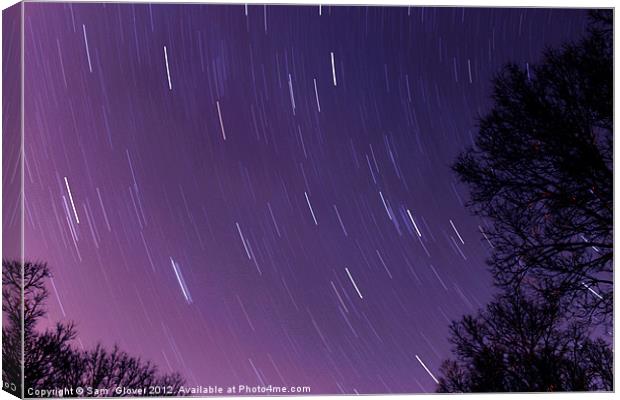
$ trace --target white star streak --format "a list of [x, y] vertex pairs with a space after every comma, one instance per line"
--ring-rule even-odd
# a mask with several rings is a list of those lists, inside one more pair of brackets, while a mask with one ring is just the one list
[[333, 82], [334, 86], [337, 86], [336, 74], [335, 67], [335, 59], [334, 54], [335, 53], [331, 52], [331, 62], [332, 70]]
[[452, 220], [449, 220], [450, 223], [453, 229], [457, 235], [462, 244], [464, 244], [464, 240], [462, 238], [460, 234], [456, 228]]
[[89, 70], [92, 74], [92, 67], [89, 49], [86, 31], [85, 25], [83, 23], [83, 34], [86, 50], [87, 58], [88, 60]]
[[387, 204], [381, 191], [379, 191], [380, 196], [386, 212], [390, 220], [392, 220], [392, 217], [388, 208]]
[[66, 317], [66, 314], [63, 305], [61, 301], [56, 287], [54, 283], [54, 281], [52, 277], [50, 277], [50, 281], [52, 285], [55, 295], [60, 306], [61, 311], [63, 315], [63, 317]]
[[318, 92], [316, 79], [313, 79], [315, 95], [317, 105], [317, 109], [320, 114], [321, 110], [319, 98]]
[[242, 242], [244, 246], [248, 259], [252, 259], [251, 255], [246, 242], [245, 240], [239, 224], [240, 223], [236, 222], [236, 226]]
[[[587, 243], [589, 242], [587, 238], [583, 235], [581, 235], [582, 240]], [[592, 246], [592, 249], [598, 253], [600, 253], [600, 251], [596, 246]]]
[[407, 213], [410, 219], [413, 224], [416, 231], [419, 237], [421, 237], [421, 234], [419, 229], [418, 228], [416, 223], [415, 222], [409, 209], [407, 209]]
[[267, 202], [268, 209], [270, 213], [273, 223], [277, 233], [278, 237], [281, 237], [281, 234], [277, 223], [274, 215], [273, 211], [269, 202]]
[[97, 186], [96, 190], [98, 198], [102, 211], [106, 225], [109, 231], [111, 231], [111, 227], [108, 218], [107, 213], [103, 204], [99, 188]]
[[240, 306], [252, 331], [255, 331], [255, 329], [253, 324], [242, 302], [239, 296], [237, 295], [235, 295]]
[[219, 121], [221, 129], [223, 139], [226, 140], [226, 135], [223, 122], [220, 106], [219, 101], [216, 101], [216, 104], [218, 113]]
[[419, 357], [418, 355], [415, 355], [416, 358], [426, 371], [431, 377], [435, 382], [437, 384], [439, 384], [439, 382], [436, 378], [423, 362]]
[[74, 202], [71, 191], [69, 186], [67, 177], [64, 177], [65, 184], [67, 189], [70, 201], [72, 208], [76, 221], [79, 225], [80, 222], [79, 219]]
[[293, 89], [292, 84], [292, 79], [291, 74], [288, 74], [288, 80], [289, 90], [293, 115], [295, 115], [295, 111], [296, 107]]
[[345, 269], [345, 270], [351, 282], [360, 298], [361, 299], [363, 299], [363, 297], [359, 289], [350, 272], [346, 266]]
[[330, 283], [339, 301], [345, 312], [349, 313], [348, 309], [345, 304], [340, 295], [333, 282], [334, 281], [330, 281]]
[[307, 203], [308, 206], [312, 215], [315, 225], [318, 225], [318, 223], [312, 207], [308, 196], [307, 192], [304, 192]]
[[168, 84], [169, 90], [172, 90], [172, 86], [170, 73], [168, 60], [167, 47], [165, 46], [163, 46], [164, 53], [165, 59], [166, 68]]
[[494, 246], [491, 242], [481, 226], [478, 226], [479, 229], [483, 236], [492, 248], [494, 248]]
[[598, 298], [602, 300], [603, 298], [603, 297], [589, 286], [584, 282], [582, 282], [582, 285], [585, 287]]
[[171, 263], [176, 276], [178, 282], [181, 288], [183, 295], [185, 298], [187, 303], [190, 304], [193, 302], [185, 283], [185, 282], [181, 273], [179, 265], [176, 263], [172, 257], [170, 257]]
[[340, 214], [336, 205], [334, 203], [333, 207], [337, 216], [339, 222], [345, 236], [348, 236], [348, 234], [341, 218]]

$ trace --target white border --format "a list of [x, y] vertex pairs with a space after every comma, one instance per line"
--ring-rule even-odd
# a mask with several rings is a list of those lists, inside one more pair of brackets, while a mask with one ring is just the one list
[[[523, 0], [518, 2], [502, 0], [478, 0], [474, 1], [460, 0], [445, 1], [429, 0], [424, 1], [406, 0], [390, 0], [385, 2], [366, 0], [359, 1], [349, 0], [339, 0], [326, 2], [307, 0], [296, 0], [292, 2], [266, 0], [262, 1], [254, 0], [240, 1], [236, 0], [226, 1], [163, 1], [159, 0], [145, 1], [133, 1], [121, 0], [114, 2], [131, 3], [202, 3], [225, 4], [289, 4], [312, 5], [358, 5], [431, 6], [502, 7], [545, 7], [568, 8], [612, 8], [616, 6], [616, 1], [606, 1], [594, 0], [590, 1], [576, 0], [546, 0], [542, 1], [530, 0]], [[591, 393], [517, 394], [513, 393], [499, 394], [452, 394], [448, 395], [426, 394], [389, 395], [393, 398], [408, 399], [428, 399], [448, 396], [452, 399], [489, 399], [497, 396], [508, 397], [515, 400], [520, 400], [534, 397], [538, 399], [561, 399], [574, 400], [586, 398], [593, 399], [613, 399], [614, 393]], [[302, 396], [309, 399], [346, 400], [353, 399], [358, 396]], [[9, 0], [0, 0], [0, 8], [4, 9], [17, 2]], [[614, 200], [617, 196], [619, 183], [618, 176], [614, 172]], [[614, 29], [614, 55], [618, 52], [618, 32]], [[16, 398], [3, 391], [0, 391], [0, 400], [6, 400]], [[614, 89], [614, 118], [618, 113], [619, 106]], [[616, 63], [614, 61], [614, 82], [618, 82], [619, 72]], [[616, 377], [617, 365], [617, 353], [614, 351], [614, 377]], [[618, 241], [620, 234], [619, 230], [615, 229], [614, 242]], [[388, 395], [372, 395], [363, 397], [380, 398], [386, 398]], [[617, 154], [619, 143], [615, 139], [614, 144], [614, 154]], [[618, 297], [616, 296], [614, 302], [614, 310], [618, 310]], [[279, 397], [279, 399], [296, 399], [299, 397], [287, 396]], [[617, 343], [617, 330], [614, 330], [614, 342]], [[94, 0], [83, 0], [78, 2], [102, 2]], [[617, 221], [616, 215], [617, 211], [614, 207], [614, 222]], [[250, 399], [250, 397], [234, 397], [241, 399]], [[0, 150], [0, 167], [2, 158]], [[616, 318], [614, 318], [614, 326], [616, 326]], [[2, 33], [0, 28], [0, 42]], [[22, 130], [23, 128], [23, 114], [22, 116]], [[2, 233], [0, 229], [0, 241]], [[2, 86], [0, 81], [0, 92]], [[0, 198], [2, 193], [0, 188]]]

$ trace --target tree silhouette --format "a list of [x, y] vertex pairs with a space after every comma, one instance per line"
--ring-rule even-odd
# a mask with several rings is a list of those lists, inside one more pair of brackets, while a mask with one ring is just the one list
[[497, 285], [516, 288], [543, 296], [561, 294], [565, 311], [586, 323], [611, 323], [613, 301], [613, 18], [610, 10], [591, 12], [588, 34], [580, 41], [547, 51], [540, 65], [519, 66], [511, 65], [504, 68], [494, 80], [493, 109], [481, 119], [475, 145], [459, 156], [453, 168], [471, 192], [470, 208], [491, 225], [484, 230], [493, 247], [489, 263]]
[[443, 361], [438, 392], [586, 391], [613, 390], [613, 355], [610, 344], [600, 336], [600, 324], [606, 329], [612, 322], [613, 296], [613, 18], [609, 10], [591, 11], [587, 37], [546, 53], [538, 66], [507, 65], [493, 81], [493, 108], [481, 119], [475, 146], [462, 153], [453, 167], [458, 176], [471, 189], [469, 207], [486, 222], [484, 232], [492, 247], [489, 262], [495, 283], [502, 290], [487, 307], [474, 316], [467, 316], [451, 324], [450, 335], [455, 359]]
[[[185, 380], [177, 373], [171, 374], [159, 374], [156, 366], [130, 355], [116, 347], [109, 351], [98, 345], [93, 350], [82, 350], [75, 347], [73, 342], [76, 337], [76, 332], [73, 323], [57, 323], [55, 327], [41, 332], [37, 330], [37, 322], [46, 315], [45, 303], [49, 294], [46, 285], [46, 279], [51, 277], [49, 269], [45, 263], [23, 263], [13, 261], [3, 260], [2, 283], [3, 300], [2, 305], [4, 323], [2, 331], [3, 344], [2, 348], [3, 364], [2, 376], [4, 389], [21, 398], [22, 333], [23, 322], [23, 345], [24, 389], [43, 389], [72, 388], [74, 392], [64, 395], [79, 397], [100, 395], [108, 397], [120, 395], [114, 389], [121, 388], [134, 389], [154, 387], [159, 389], [141, 394], [154, 396], [177, 395]], [[77, 387], [108, 390], [81, 394], [74, 391]], [[27, 397], [37, 397], [36, 393], [26, 393]], [[23, 309], [22, 306], [22, 287], [23, 289]]]
[[458, 361], [448, 360], [443, 363], [441, 369], [443, 375], [439, 380], [438, 392], [507, 392], [580, 391], [613, 390], [613, 354], [608, 344], [601, 339], [592, 339], [582, 324], [564, 324], [560, 305], [556, 299], [530, 300], [521, 293], [515, 293], [500, 296], [475, 316], [467, 316], [451, 325], [451, 340]]

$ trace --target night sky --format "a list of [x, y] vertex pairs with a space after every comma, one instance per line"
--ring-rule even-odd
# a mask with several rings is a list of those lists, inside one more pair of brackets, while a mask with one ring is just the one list
[[491, 77], [509, 60], [525, 67], [539, 61], [543, 50], [584, 34], [587, 13], [578, 10], [357, 7], [72, 4], [26, 3], [25, 18], [25, 217], [26, 259], [47, 261], [52, 271], [48, 323], [68, 319], [77, 322], [80, 346], [115, 345], [158, 364], [163, 372], [180, 371], [190, 385], [310, 385], [313, 393], [391, 393], [433, 391], [441, 360], [449, 356], [448, 329], [450, 321], [484, 306], [494, 291], [485, 262], [491, 245], [484, 238], [485, 223], [466, 210], [467, 192], [449, 169], [457, 154], [473, 142], [477, 118], [490, 109]]

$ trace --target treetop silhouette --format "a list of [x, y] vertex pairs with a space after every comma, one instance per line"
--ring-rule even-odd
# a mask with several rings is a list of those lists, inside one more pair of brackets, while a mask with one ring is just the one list
[[460, 155], [453, 169], [470, 190], [470, 208], [491, 225], [484, 230], [493, 246], [490, 264], [496, 283], [504, 287], [519, 287], [532, 293], [560, 293], [567, 312], [587, 323], [611, 322], [613, 302], [613, 57], [611, 12], [601, 11], [592, 13], [588, 36], [576, 43], [569, 43], [557, 50], [549, 49], [539, 65], [520, 66], [507, 65], [493, 81], [493, 109], [481, 119], [475, 145]]
[[533, 300], [517, 292], [499, 296], [475, 316], [467, 316], [451, 325], [451, 340], [457, 360], [446, 360], [441, 369], [443, 375], [439, 380], [438, 392], [534, 392], [557, 391], [613, 391], [613, 353], [604, 339], [589, 337], [589, 332], [582, 324], [565, 323], [558, 299]]
[[23, 310], [21, 305], [22, 275], [22, 264], [15, 261], [3, 260], [2, 283], [3, 299], [2, 306], [5, 322], [2, 330], [3, 344], [2, 348], [3, 364], [2, 378], [5, 390], [21, 397], [22, 335], [21, 325], [23, 321], [24, 371], [24, 392], [27, 397], [36, 397], [38, 392], [33, 390], [52, 390], [60, 388], [83, 388], [106, 389], [102, 391], [89, 393], [73, 393], [68, 395], [78, 397], [97, 396], [118, 396], [116, 388], [135, 388], [154, 387], [165, 388], [165, 392], [147, 393], [156, 396], [177, 395], [185, 380], [177, 373], [169, 374], [160, 374], [154, 364], [144, 361], [121, 350], [116, 346], [110, 351], [99, 345], [90, 350], [82, 350], [75, 347], [74, 340], [77, 334], [73, 323], [57, 323], [53, 329], [37, 331], [37, 323], [46, 313], [45, 303], [49, 295], [45, 280], [51, 277], [50, 271], [45, 263], [33, 263], [27, 262], [23, 264]]
[[613, 390], [613, 351], [603, 332], [610, 328], [613, 314], [613, 16], [610, 10], [591, 11], [587, 37], [546, 52], [540, 64], [521, 66], [512, 64], [505, 67], [493, 81], [493, 108], [480, 121], [476, 144], [460, 155], [453, 169], [470, 190], [469, 206], [486, 224], [485, 234], [492, 246], [489, 265], [500, 294], [475, 316], [468, 315], [450, 325], [450, 335], [455, 359], [444, 361], [438, 392], [583, 391]]

